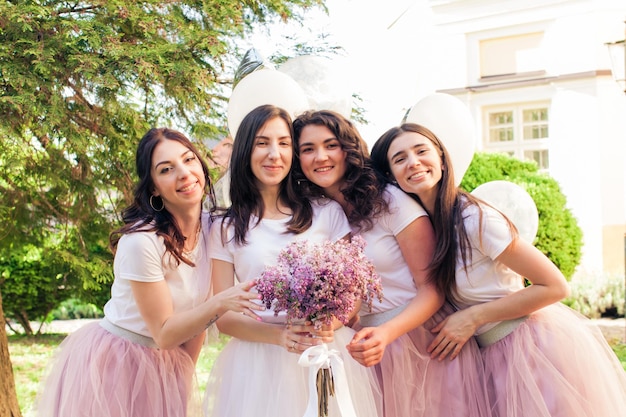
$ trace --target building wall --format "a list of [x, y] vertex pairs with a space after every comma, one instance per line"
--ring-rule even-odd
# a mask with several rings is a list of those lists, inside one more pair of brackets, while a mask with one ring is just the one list
[[[479, 0], [449, 1], [429, 1], [435, 21], [429, 47], [421, 47], [430, 54], [418, 74], [423, 86], [455, 95], [468, 104], [476, 121], [476, 137], [482, 138], [484, 130], [482, 115], [485, 107], [501, 104], [549, 101], [549, 172], [559, 183], [568, 200], [568, 204], [584, 233], [583, 259], [579, 269], [581, 273], [624, 274], [626, 216], [626, 97], [611, 76], [609, 55], [605, 43], [625, 38], [626, 5], [625, 1], [493, 0]], [[529, 66], [544, 69], [539, 72], [487, 79], [480, 77], [480, 40], [534, 32], [543, 32], [544, 36], [539, 50], [530, 57]], [[476, 149], [483, 148], [481, 140]]]

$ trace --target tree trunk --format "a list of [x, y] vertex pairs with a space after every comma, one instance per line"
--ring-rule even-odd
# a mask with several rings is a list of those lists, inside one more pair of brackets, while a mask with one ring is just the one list
[[21, 417], [21, 413], [17, 399], [14, 377], [8, 347], [8, 339], [5, 326], [5, 318], [2, 306], [2, 296], [0, 292], [0, 417]]

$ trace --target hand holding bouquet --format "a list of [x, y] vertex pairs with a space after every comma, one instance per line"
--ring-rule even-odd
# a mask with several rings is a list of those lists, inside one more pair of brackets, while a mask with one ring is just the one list
[[[360, 301], [366, 304], [370, 309], [375, 298], [382, 300], [382, 287], [373, 265], [364, 255], [365, 242], [361, 236], [354, 236], [351, 241], [342, 240], [317, 244], [306, 241], [294, 241], [279, 253], [277, 264], [265, 268], [258, 281], [256, 288], [267, 308], [273, 308], [276, 315], [285, 310], [288, 323], [305, 320], [310, 321], [318, 328], [324, 325], [330, 325], [335, 317], [344, 324], [348, 323]], [[318, 405], [317, 403], [318, 416], [328, 416], [328, 397], [345, 392], [347, 387], [335, 380], [331, 371], [331, 362], [328, 358], [324, 363], [318, 366], [317, 375], [313, 375], [317, 391]], [[307, 357], [318, 351], [312, 347], [303, 353], [300, 362], [312, 363]], [[336, 353], [327, 349], [323, 352], [324, 358], [339, 357]], [[345, 409], [345, 403], [338, 398], [340, 409]], [[335, 363], [343, 367], [340, 357]], [[338, 369], [339, 374], [343, 376], [343, 369]], [[335, 390], [335, 382], [340, 384]]]
[[363, 238], [357, 235], [351, 241], [341, 240], [333, 242], [329, 241], [319, 244], [313, 244], [307, 241], [294, 241], [279, 253], [277, 265], [266, 267], [258, 281], [256, 287], [268, 309], [272, 307], [276, 313], [286, 311], [288, 324], [300, 320], [309, 320], [318, 327], [331, 324], [334, 317], [346, 325], [360, 300], [371, 308], [374, 298], [382, 299], [382, 290], [379, 278], [372, 263], [365, 256], [363, 252], [365, 245]]

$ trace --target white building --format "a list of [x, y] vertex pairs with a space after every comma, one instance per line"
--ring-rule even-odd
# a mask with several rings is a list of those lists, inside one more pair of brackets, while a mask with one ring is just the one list
[[583, 257], [579, 270], [583, 273], [625, 274], [626, 211], [626, 96], [612, 76], [610, 59], [606, 43], [625, 39], [626, 1], [598, 0], [433, 0], [426, 3], [432, 12], [433, 32], [422, 63], [416, 68], [422, 85], [428, 85], [436, 91], [456, 95], [469, 106], [477, 123], [478, 150], [508, 153], [522, 159], [532, 159], [558, 181], [572, 211], [584, 233]]
[[[456, 96], [468, 105], [476, 122], [477, 150], [509, 153], [517, 157], [533, 159], [559, 183], [571, 210], [583, 231], [584, 247], [579, 273], [624, 276], [626, 265], [626, 94], [613, 78], [607, 44], [626, 38], [626, 0], [385, 0], [326, 0], [330, 19], [312, 13], [305, 26], [317, 33], [329, 33], [347, 51], [351, 81], [362, 99], [369, 125], [358, 125], [364, 138], [370, 145], [388, 128], [400, 123], [407, 110], [421, 98], [433, 92], [443, 92]], [[292, 35], [303, 30], [279, 26], [263, 39], [255, 38], [254, 45], [268, 56], [276, 49], [276, 35], [281, 28]]]

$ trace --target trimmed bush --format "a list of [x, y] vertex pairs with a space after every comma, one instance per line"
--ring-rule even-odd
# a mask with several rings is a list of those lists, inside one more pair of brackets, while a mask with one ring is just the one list
[[566, 198], [562, 192], [558, 183], [547, 174], [539, 172], [537, 165], [533, 162], [521, 161], [505, 154], [485, 153], [477, 152], [474, 157], [462, 180], [460, 187], [469, 192], [484, 183], [497, 180], [504, 180], [512, 182], [524, 188], [532, 198], [537, 207], [539, 219], [537, 235], [534, 242], [535, 246], [554, 262], [567, 279], [571, 279], [580, 261], [582, 254], [583, 237], [582, 231], [572, 213], [566, 206]]

